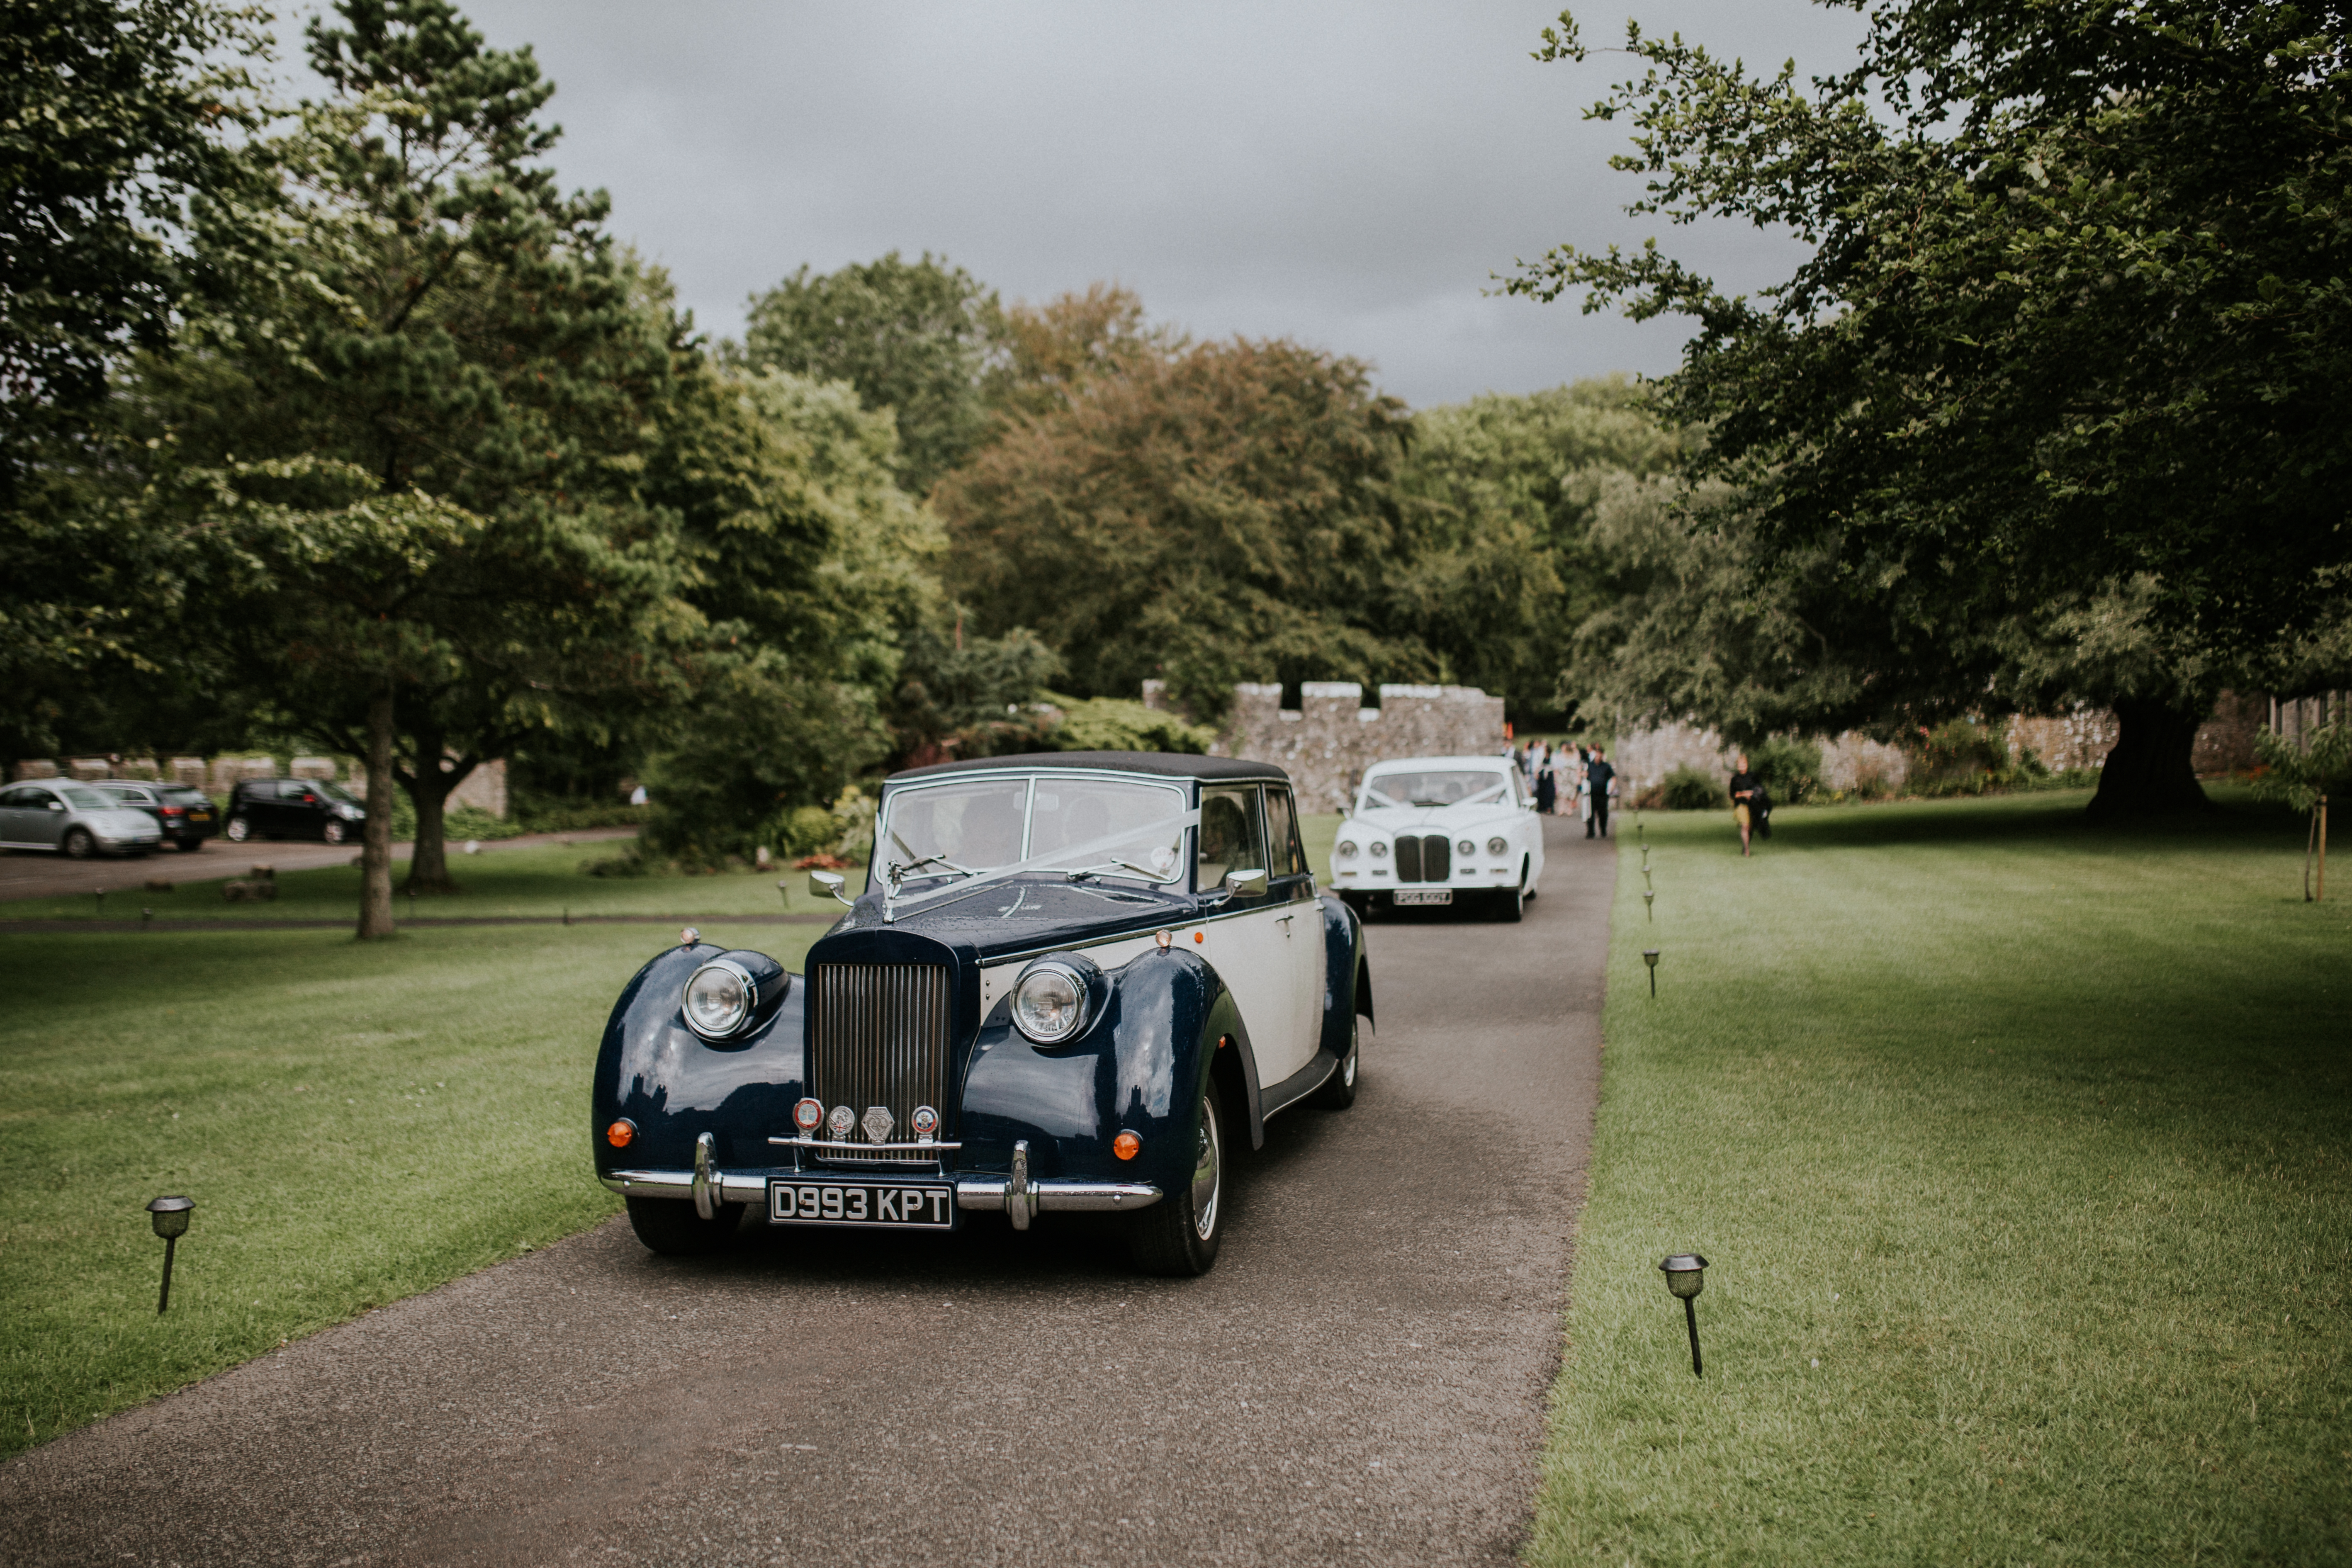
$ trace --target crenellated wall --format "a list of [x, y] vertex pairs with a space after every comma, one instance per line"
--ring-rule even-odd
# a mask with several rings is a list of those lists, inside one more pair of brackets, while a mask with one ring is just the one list
[[[1247, 683], [1236, 686], [1215, 753], [1276, 763], [1289, 773], [1307, 812], [1346, 812], [1352, 801], [1354, 788], [1370, 764], [1391, 757], [1499, 754], [1506, 747], [1503, 700], [1470, 687], [1381, 684], [1379, 708], [1363, 706], [1363, 687], [1354, 682], [1305, 682], [1300, 710], [1283, 710], [1279, 684]], [[1164, 682], [1145, 681], [1142, 697], [1148, 707], [1169, 709]]]

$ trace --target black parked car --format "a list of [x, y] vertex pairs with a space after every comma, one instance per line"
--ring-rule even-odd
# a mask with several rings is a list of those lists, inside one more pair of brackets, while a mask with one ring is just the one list
[[812, 880], [851, 907], [792, 975], [772, 956], [687, 940], [638, 972], [611, 1013], [593, 1077], [596, 1174], [624, 1198], [637, 1236], [655, 1251], [687, 1254], [719, 1245], [753, 1205], [768, 1225], [941, 1231], [979, 1214], [1020, 1229], [1088, 1212], [1124, 1226], [1135, 1264], [1156, 1274], [1202, 1274], [1218, 1255], [1232, 1152], [1263, 1145], [1266, 1121], [1304, 1104], [1343, 1110], [1357, 1093], [1360, 1019], [1372, 1013], [1370, 974], [1358, 919], [1338, 898], [1318, 893], [1300, 838], [1290, 780], [1273, 765], [1201, 756], [1069, 752], [904, 771], [885, 782], [873, 862], [853, 903], [841, 876], [818, 871]]
[[134, 780], [107, 780], [95, 782], [91, 786], [152, 817], [161, 827], [164, 841], [182, 852], [198, 851], [219, 829], [219, 815], [211, 798], [202, 790], [189, 785]]
[[236, 784], [228, 804], [226, 837], [234, 843], [254, 838], [316, 838], [333, 845], [358, 838], [365, 819], [365, 809], [347, 793], [328, 781], [294, 778], [245, 780]]

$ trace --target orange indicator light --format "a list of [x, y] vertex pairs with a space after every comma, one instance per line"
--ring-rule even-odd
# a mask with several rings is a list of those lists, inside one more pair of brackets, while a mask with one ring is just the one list
[[1205, 932], [1196, 931], [1193, 934], [1192, 939], [1196, 943], [1204, 943], [1205, 940]]
[[1120, 1160], [1129, 1161], [1135, 1159], [1139, 1152], [1141, 1144], [1139, 1137], [1132, 1131], [1122, 1131], [1114, 1139], [1113, 1151]]
[[635, 1130], [633, 1122], [625, 1118], [614, 1121], [606, 1131], [606, 1136], [609, 1143], [615, 1148], [625, 1148], [633, 1140]]

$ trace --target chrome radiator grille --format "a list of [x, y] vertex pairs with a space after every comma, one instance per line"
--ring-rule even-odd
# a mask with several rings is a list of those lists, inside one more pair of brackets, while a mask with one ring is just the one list
[[1443, 835], [1433, 835], [1425, 837], [1400, 837], [1393, 842], [1397, 880], [1401, 882], [1443, 882], [1450, 877], [1450, 840]]
[[[890, 1142], [911, 1142], [910, 1113], [923, 1104], [945, 1112], [945, 1079], [951, 1031], [948, 968], [940, 964], [818, 964], [810, 976], [809, 1094], [829, 1109], [846, 1105], [860, 1120], [868, 1107], [887, 1106], [894, 1121]], [[827, 1150], [819, 1156], [829, 1162], [873, 1163], [907, 1163], [907, 1154]]]

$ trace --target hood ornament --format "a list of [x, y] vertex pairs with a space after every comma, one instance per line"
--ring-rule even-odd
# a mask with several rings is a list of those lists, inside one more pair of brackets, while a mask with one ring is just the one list
[[865, 1110], [861, 1124], [870, 1142], [879, 1144], [887, 1141], [895, 1122], [892, 1112], [885, 1106], [872, 1106]]

